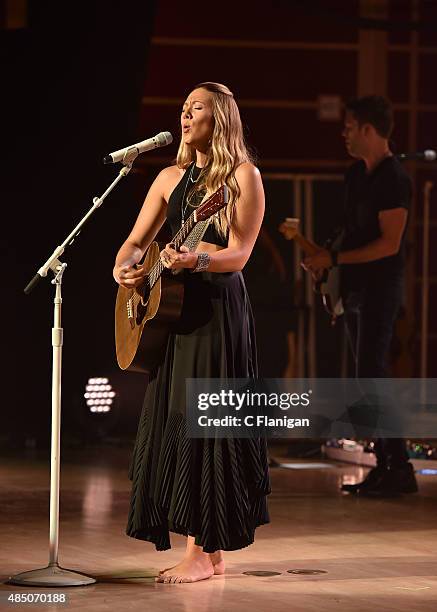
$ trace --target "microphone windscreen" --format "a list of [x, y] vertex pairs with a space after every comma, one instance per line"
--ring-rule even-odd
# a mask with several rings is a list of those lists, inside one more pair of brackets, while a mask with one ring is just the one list
[[167, 131], [168, 132], [162, 132], [157, 135], [157, 139], [159, 144], [158, 146], [160, 147], [168, 145], [172, 143], [173, 139], [172, 135], [171, 133]]

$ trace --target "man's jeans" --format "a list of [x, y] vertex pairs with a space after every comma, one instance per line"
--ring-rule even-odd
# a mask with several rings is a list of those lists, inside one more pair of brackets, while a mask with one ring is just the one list
[[[348, 294], [344, 299], [346, 327], [355, 364], [355, 374], [357, 378], [382, 378], [387, 377], [386, 365], [392, 337], [394, 324], [402, 301], [403, 283], [401, 278], [390, 279], [383, 285]], [[394, 439], [380, 438], [375, 441], [375, 449], [378, 465], [401, 467], [409, 460], [404, 439]]]

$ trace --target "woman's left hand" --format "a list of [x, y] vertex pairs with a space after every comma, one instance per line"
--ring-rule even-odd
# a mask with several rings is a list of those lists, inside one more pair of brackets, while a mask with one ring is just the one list
[[160, 253], [160, 258], [165, 268], [173, 270], [176, 270], [184, 268], [189, 268], [194, 269], [197, 263], [198, 256], [196, 252], [191, 252], [186, 246], [182, 245], [179, 251], [175, 250], [173, 243], [169, 243]]

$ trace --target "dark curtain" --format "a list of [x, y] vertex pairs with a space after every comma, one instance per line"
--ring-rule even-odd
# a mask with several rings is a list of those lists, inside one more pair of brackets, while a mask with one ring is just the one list
[[[4, 365], [3, 370], [3, 425], [0, 437], [19, 445], [29, 436], [44, 445], [49, 441], [51, 406], [51, 334], [54, 288], [45, 278], [29, 296], [24, 296], [23, 289], [39, 267], [91, 206], [93, 196], [101, 194], [117, 174], [118, 168], [103, 166], [102, 157], [109, 152], [147, 137], [137, 132], [156, 2], [141, 0], [126, 2], [67, 2], [30, 0], [27, 28], [2, 32], [1, 51], [7, 88], [5, 117], [8, 131], [7, 158], [8, 167], [1, 237], [1, 259], [3, 274], [3, 296], [2, 305]], [[123, 207], [133, 198], [134, 184], [130, 175], [98, 211], [62, 259], [68, 264], [64, 278], [63, 297], [64, 357], [63, 380], [63, 418], [68, 418], [88, 376], [102, 374], [115, 366], [113, 342], [113, 307], [116, 290], [112, 277], [113, 258], [124, 236]]]

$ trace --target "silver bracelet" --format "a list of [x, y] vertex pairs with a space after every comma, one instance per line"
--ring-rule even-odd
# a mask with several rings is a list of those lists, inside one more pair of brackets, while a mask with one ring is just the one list
[[202, 272], [207, 270], [210, 264], [210, 259], [211, 261], [210, 255], [206, 252], [199, 252], [198, 255], [197, 263], [194, 269], [191, 270], [192, 273], [197, 272]]

